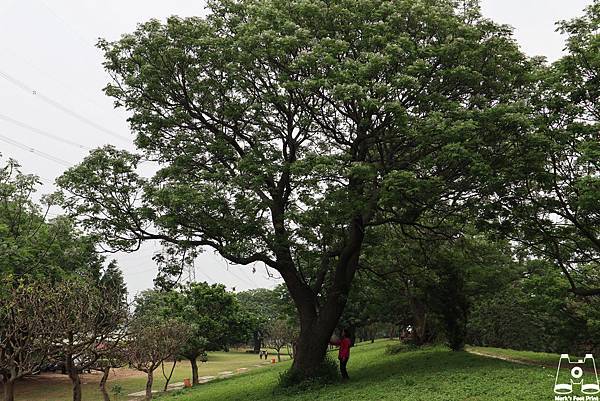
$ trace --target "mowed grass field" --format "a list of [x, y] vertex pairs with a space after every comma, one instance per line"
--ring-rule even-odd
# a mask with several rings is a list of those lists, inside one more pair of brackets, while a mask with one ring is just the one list
[[[71, 397], [71, 383], [66, 375], [56, 374], [44, 374], [30, 377], [19, 382], [16, 387], [16, 401], [69, 401]], [[238, 351], [228, 352], [210, 352], [207, 363], [199, 363], [199, 376], [215, 376], [224, 371], [234, 371], [239, 368], [260, 369], [253, 366], [262, 362], [257, 355]], [[123, 395], [119, 396], [119, 400], [123, 401], [128, 400], [132, 401], [136, 399], [126, 395], [145, 390], [146, 377], [144, 373], [129, 369], [119, 369], [112, 372], [107, 385], [109, 392], [116, 385], [121, 386]], [[101, 378], [101, 374], [83, 374], [82, 379], [83, 401], [102, 401], [102, 396], [98, 388], [98, 384]], [[191, 370], [189, 361], [184, 360], [177, 363], [171, 383], [182, 382], [184, 378], [191, 378]], [[155, 371], [153, 389], [162, 391], [165, 381], [160, 368]], [[172, 363], [165, 363], [165, 373], [169, 373]], [[282, 360], [290, 359], [286, 356], [282, 356]], [[2, 399], [2, 392], [0, 387], [0, 399]], [[269, 369], [273, 367], [269, 366], [261, 369]], [[111, 399], [115, 401], [115, 397], [111, 395]], [[270, 355], [269, 362], [274, 356]]]
[[[237, 401], [258, 400], [281, 401], [347, 401], [369, 400], [412, 401], [514, 401], [518, 400], [535, 401], [554, 400], [553, 390], [555, 370], [547, 367], [523, 365], [464, 352], [452, 352], [443, 347], [435, 347], [393, 355], [386, 354], [385, 348], [393, 342], [384, 340], [369, 344], [359, 344], [352, 349], [348, 368], [351, 381], [297, 392], [283, 391], [277, 387], [278, 374], [289, 366], [289, 362], [279, 364], [273, 368], [252, 371], [240, 376], [161, 396], [163, 401]], [[553, 358], [556, 364], [560, 356], [546, 356], [537, 356], [546, 362]], [[519, 351], [510, 351], [513, 358]], [[489, 349], [488, 354], [493, 355], [494, 349]]]

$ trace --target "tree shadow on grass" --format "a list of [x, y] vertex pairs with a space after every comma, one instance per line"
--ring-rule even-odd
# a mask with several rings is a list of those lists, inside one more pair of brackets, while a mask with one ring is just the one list
[[488, 368], [511, 368], [510, 363], [477, 356], [464, 352], [454, 352], [442, 347], [438, 347], [419, 351], [415, 351], [393, 355], [380, 355], [370, 363], [365, 364], [355, 369], [349, 368], [354, 381], [379, 381], [387, 377], [395, 377], [400, 375], [413, 376], [426, 376], [441, 372], [446, 373], [450, 372], [467, 373], [472, 370], [476, 370]]

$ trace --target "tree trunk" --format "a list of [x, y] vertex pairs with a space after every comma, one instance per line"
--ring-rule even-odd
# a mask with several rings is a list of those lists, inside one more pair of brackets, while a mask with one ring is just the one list
[[197, 361], [197, 355], [193, 357], [189, 358], [191, 364], [192, 374], [192, 385], [194, 386], [199, 384], [198, 368]]
[[298, 351], [293, 360], [292, 369], [298, 371], [302, 377], [308, 378], [314, 376], [324, 359], [327, 349], [330, 337], [333, 332], [333, 328], [328, 334], [325, 334], [326, 331], [322, 328], [320, 336], [300, 335], [298, 343]]
[[325, 357], [330, 338], [337, 325], [345, 307], [350, 288], [358, 263], [360, 252], [360, 244], [364, 235], [361, 231], [358, 239], [354, 238], [359, 244], [342, 252], [336, 270], [333, 285], [329, 288], [326, 300], [318, 312], [314, 295], [308, 287], [308, 294], [301, 290], [297, 292], [291, 289], [286, 274], [281, 273], [286, 282], [300, 315], [300, 334], [298, 339], [297, 352], [293, 361], [292, 370], [296, 370], [300, 377], [309, 378], [316, 375]]
[[82, 397], [80, 376], [71, 355], [66, 357], [66, 367], [67, 373], [72, 383], [72, 401], [81, 401]]
[[147, 373], [147, 377], [146, 390], [145, 400], [148, 401], [152, 400], [152, 395], [153, 375], [153, 370], [149, 369]]
[[281, 357], [280, 350], [277, 350], [278, 363], [279, 362], [281, 362]]
[[165, 376], [165, 386], [164, 384], [163, 392], [166, 392], [176, 366], [177, 360], [175, 357], [173, 360], [173, 364], [169, 375], [167, 377], [164, 370], [164, 361], [161, 365], [162, 367], [162, 371], [164, 378]]
[[254, 353], [258, 354], [260, 352], [262, 344], [260, 332], [259, 330], [255, 330], [253, 335], [254, 339]]
[[345, 300], [339, 300], [337, 304], [333, 304], [331, 295], [328, 302], [322, 310], [320, 315], [313, 314], [313, 320], [301, 313], [301, 324], [300, 333], [297, 344], [297, 351], [292, 364], [292, 370], [296, 370], [300, 377], [308, 378], [314, 377], [322, 364], [327, 351], [330, 339], [338, 322], [345, 305]]
[[14, 380], [10, 379], [3, 381], [4, 391], [4, 401], [14, 401]]
[[110, 401], [110, 398], [108, 393], [106, 389], [106, 384], [109, 377], [110, 370], [111, 368], [106, 366], [103, 370], [103, 375], [100, 381], [99, 386], [100, 390], [102, 394], [103, 398], [104, 401]]
[[409, 304], [412, 312], [413, 318], [413, 333], [412, 331], [413, 342], [417, 345], [422, 345], [426, 342], [427, 322], [427, 314], [426, 307], [425, 303], [416, 297], [409, 294]]
[[[281, 199], [276, 199], [271, 210], [271, 215], [276, 238], [274, 248], [279, 272], [283, 279], [299, 313], [300, 321], [300, 334], [298, 340], [297, 354], [294, 359], [291, 369], [297, 372], [300, 378], [310, 378], [316, 375], [325, 357], [330, 338], [343, 312], [358, 265], [365, 233], [365, 223], [370, 217], [369, 213], [361, 213], [354, 216], [350, 222], [347, 239], [344, 246], [339, 252], [335, 264], [332, 284], [327, 290], [327, 295], [322, 305], [319, 305], [318, 294], [322, 292], [325, 275], [320, 276], [316, 283], [314, 288], [302, 279], [298, 272], [288, 241], [289, 235], [285, 226], [284, 205]], [[362, 190], [363, 186], [359, 179], [352, 177], [349, 187], [358, 191]], [[323, 273], [330, 269], [325, 263]], [[329, 260], [329, 255], [324, 256], [324, 260]]]
[[388, 329], [388, 337], [389, 339], [393, 339], [395, 336], [395, 329], [394, 325], [390, 325]]

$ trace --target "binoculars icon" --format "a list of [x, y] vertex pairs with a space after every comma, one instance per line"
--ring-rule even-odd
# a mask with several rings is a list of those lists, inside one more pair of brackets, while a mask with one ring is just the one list
[[600, 392], [600, 385], [598, 378], [594, 357], [590, 354], [586, 354], [584, 359], [579, 359], [575, 361], [571, 361], [568, 354], [561, 354], [554, 386], [554, 392], [557, 394], [568, 394], [572, 393], [574, 385], [580, 385], [582, 394], [596, 394]]

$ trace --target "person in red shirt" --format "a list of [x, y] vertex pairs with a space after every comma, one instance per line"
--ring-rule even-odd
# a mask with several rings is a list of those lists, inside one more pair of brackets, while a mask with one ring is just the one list
[[338, 358], [340, 361], [340, 371], [343, 379], [345, 380], [349, 379], [347, 368], [347, 364], [349, 359], [350, 353], [350, 348], [352, 344], [346, 329], [343, 329], [341, 333], [341, 339], [331, 339], [329, 344], [339, 346]]

